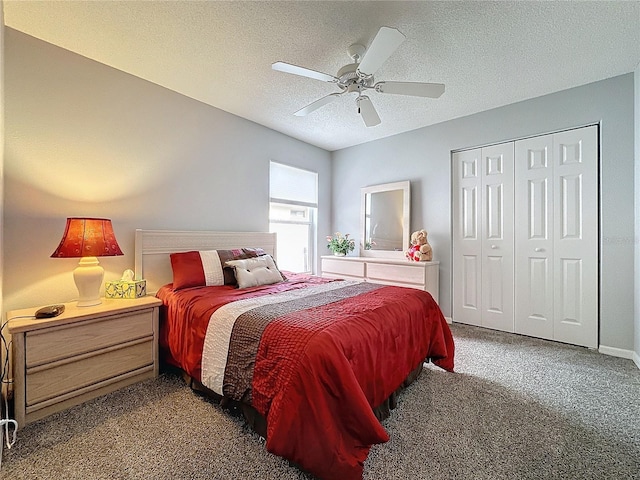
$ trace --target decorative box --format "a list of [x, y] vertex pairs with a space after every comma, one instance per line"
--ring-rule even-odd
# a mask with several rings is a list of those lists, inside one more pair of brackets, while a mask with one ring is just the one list
[[108, 298], [129, 299], [133, 299], [145, 296], [146, 294], [146, 280], [136, 280], [126, 281], [122, 280], [112, 281], [107, 281], [105, 284], [105, 297]]

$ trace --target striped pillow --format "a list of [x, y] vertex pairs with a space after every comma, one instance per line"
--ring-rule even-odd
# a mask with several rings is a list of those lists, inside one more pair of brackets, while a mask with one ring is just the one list
[[266, 254], [262, 249], [254, 248], [241, 248], [243, 249], [221, 250], [193, 251], [176, 253], [170, 255], [173, 274], [173, 289], [178, 290], [191, 287], [233, 285], [237, 284], [233, 269], [224, 267], [226, 261], [257, 257]]

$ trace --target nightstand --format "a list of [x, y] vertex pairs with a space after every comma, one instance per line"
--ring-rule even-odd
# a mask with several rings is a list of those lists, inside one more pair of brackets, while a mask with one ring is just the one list
[[15, 417], [20, 427], [51, 414], [123, 387], [158, 375], [158, 314], [161, 301], [151, 295], [135, 299], [103, 299], [100, 305], [89, 307], [78, 307], [75, 302], [65, 304], [65, 311], [57, 317], [44, 319], [20, 318], [34, 315], [38, 307], [7, 312], [8, 329], [12, 337]]

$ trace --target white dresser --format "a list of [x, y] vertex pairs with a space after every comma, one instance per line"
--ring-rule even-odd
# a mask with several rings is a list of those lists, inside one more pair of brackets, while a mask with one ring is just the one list
[[399, 259], [391, 259], [368, 257], [353, 257], [321, 256], [321, 277], [355, 279], [375, 283], [415, 288], [428, 291], [437, 303], [439, 299], [439, 262], [435, 261], [425, 262], [415, 262]]

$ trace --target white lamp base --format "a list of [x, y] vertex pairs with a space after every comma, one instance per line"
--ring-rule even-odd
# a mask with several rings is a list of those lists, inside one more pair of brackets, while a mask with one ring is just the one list
[[97, 257], [83, 257], [73, 272], [74, 280], [79, 293], [77, 307], [84, 307], [102, 304], [99, 293], [104, 277], [104, 270], [99, 264]]

